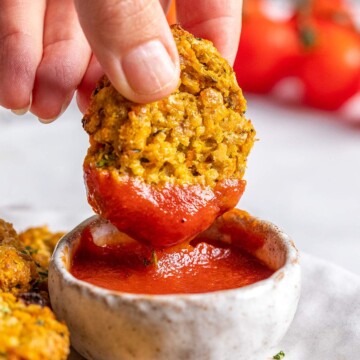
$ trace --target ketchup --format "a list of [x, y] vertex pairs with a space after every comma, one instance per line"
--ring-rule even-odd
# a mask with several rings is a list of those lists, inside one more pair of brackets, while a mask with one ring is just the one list
[[119, 177], [116, 173], [103, 169], [99, 169], [85, 161], [84, 168], [84, 176], [87, 188], [87, 194], [89, 203], [97, 214], [108, 220], [121, 231], [141, 242], [149, 244], [157, 248], [170, 247], [191, 239], [209, 227], [217, 217], [236, 206], [245, 189], [245, 180], [231, 179], [219, 181], [214, 188], [202, 186], [198, 184], [189, 184], [181, 186], [176, 184], [152, 185], [135, 178], [130, 178]]
[[237, 246], [212, 239], [207, 239], [202, 235], [189, 242], [163, 249], [154, 250], [151, 246], [132, 240], [128, 240], [116, 245], [101, 247], [94, 244], [90, 229], [85, 229], [82, 235], [80, 243], [73, 256], [70, 271], [76, 278], [106, 289], [137, 294], [163, 294], [200, 293], [237, 288], [251, 284], [267, 278], [275, 272], [244, 250]]

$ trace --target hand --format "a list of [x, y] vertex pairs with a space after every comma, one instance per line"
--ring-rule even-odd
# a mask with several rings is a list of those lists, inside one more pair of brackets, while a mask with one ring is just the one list
[[[23, 113], [29, 110], [44, 122], [50, 122], [62, 114], [69, 104], [77, 88], [79, 108], [84, 111], [88, 104], [90, 94], [100, 76], [105, 73], [120, 93], [135, 102], [148, 102], [157, 100], [170, 94], [177, 86], [179, 74], [179, 61], [176, 49], [164, 12], [168, 7], [170, 0], [41, 0], [0, 0], [0, 105], [13, 110], [18, 113]], [[198, 36], [211, 40], [227, 59], [232, 63], [235, 57], [240, 33], [241, 11], [241, 0], [177, 0], [178, 22], [187, 30]]]

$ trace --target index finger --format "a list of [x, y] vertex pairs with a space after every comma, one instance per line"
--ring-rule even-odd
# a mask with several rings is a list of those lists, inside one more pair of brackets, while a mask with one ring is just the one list
[[31, 96], [33, 88], [36, 71], [41, 60], [43, 48], [42, 46], [43, 28], [46, 0], [39, 0], [35, 1], [29, 0], [0, 0], [0, 101], [0, 105], [6, 108], [15, 110], [17, 114], [22, 114], [28, 110], [31, 104]]
[[[224, 57], [228, 60], [231, 65], [233, 64], [236, 54], [239, 42], [241, 27], [241, 20], [242, 0], [199, 0], [195, 2], [192, 0], [177, 0], [177, 18], [179, 23], [188, 31], [192, 33], [196, 36], [211, 40]], [[194, 11], [190, 11], [193, 7]]]

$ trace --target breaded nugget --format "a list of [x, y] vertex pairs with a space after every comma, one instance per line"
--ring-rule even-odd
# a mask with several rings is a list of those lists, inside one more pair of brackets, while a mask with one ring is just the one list
[[[69, 333], [66, 326], [56, 320], [54, 315], [49, 308], [43, 306], [49, 303], [48, 294], [46, 290], [47, 284], [47, 272], [49, 259], [56, 242], [61, 234], [52, 234], [46, 227], [30, 229], [18, 236], [12, 225], [0, 219], [0, 360], [58, 360], [66, 359], [69, 352]], [[34, 262], [39, 259], [39, 263]]]
[[0, 291], [9, 292], [16, 294], [29, 291], [31, 288], [33, 283], [39, 278], [34, 261], [26, 252], [23, 252], [9, 245], [0, 245]]
[[9, 292], [16, 294], [29, 291], [35, 282], [39, 277], [34, 260], [31, 257], [25, 250], [18, 238], [16, 231], [13, 229], [12, 225], [0, 219], [0, 291]]
[[136, 104], [121, 96], [106, 78], [102, 79], [94, 92], [90, 106], [83, 120], [84, 127], [90, 136], [90, 147], [84, 163], [85, 176], [89, 201], [94, 210], [115, 224], [118, 228], [139, 240], [147, 241], [157, 246], [167, 246], [189, 239], [209, 226], [215, 218], [236, 205], [244, 189], [242, 179], [246, 166], [246, 160], [254, 141], [255, 132], [251, 123], [245, 116], [246, 102], [238, 85], [232, 68], [221, 56], [211, 42], [195, 37], [178, 26], [172, 26], [172, 32], [180, 55], [181, 71], [179, 86], [168, 98], [148, 104]]
[[6, 292], [10, 292], [17, 295], [26, 292], [35, 291], [42, 295], [46, 302], [48, 302], [47, 284], [48, 272], [48, 267], [51, 256], [57, 242], [64, 233], [52, 233], [46, 226], [30, 228], [18, 235], [12, 225], [0, 219], [0, 290]]
[[23, 250], [23, 246], [19, 240], [18, 235], [14, 228], [13, 229], [13, 225], [7, 222], [2, 219], [0, 219], [0, 245], [10, 245], [18, 249], [19, 250]]
[[4, 243], [7, 241], [16, 240], [17, 238], [17, 234], [15, 230], [12, 225], [13, 224], [8, 223], [1, 219], [0, 220], [0, 243]]
[[214, 186], [218, 181], [230, 178], [242, 179], [245, 169], [247, 156], [253, 143], [255, 133], [251, 122], [243, 116], [246, 108], [246, 102], [236, 82], [233, 70], [209, 41], [197, 39], [177, 26], [172, 29], [181, 59], [181, 81], [177, 90], [166, 99], [146, 105], [135, 104], [121, 96], [106, 78], [101, 81], [96, 90], [91, 105], [84, 118], [84, 127], [91, 137], [92, 142], [86, 159], [98, 167], [113, 167], [120, 175], [139, 176], [146, 182], [155, 184], [171, 182]]
[[30, 228], [23, 232], [19, 233], [19, 238], [20, 242], [24, 245], [26, 250], [30, 253], [35, 262], [41, 266], [45, 270], [47, 270], [49, 265], [50, 259], [56, 245], [59, 240], [64, 234], [63, 232], [52, 233], [46, 225], [41, 227], [34, 227]]
[[22, 301], [18, 301], [12, 294], [0, 293], [0, 360], [66, 360], [69, 353], [69, 333], [67, 327], [55, 319], [54, 315], [49, 308], [36, 305], [25, 305]]

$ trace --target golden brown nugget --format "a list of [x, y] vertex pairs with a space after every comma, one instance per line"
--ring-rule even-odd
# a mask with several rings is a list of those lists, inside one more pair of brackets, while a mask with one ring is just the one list
[[94, 92], [90, 106], [83, 120], [84, 127], [90, 136], [90, 145], [84, 166], [89, 201], [95, 211], [111, 221], [121, 230], [139, 240], [149, 242], [155, 246], [169, 246], [191, 238], [209, 226], [215, 218], [236, 205], [244, 189], [243, 177], [246, 166], [246, 160], [254, 141], [255, 131], [250, 121], [245, 117], [246, 103], [231, 66], [224, 60], [210, 41], [197, 38], [177, 26], [173, 26], [172, 31], [180, 56], [181, 70], [179, 86], [169, 97], [149, 104], [136, 104], [121, 96], [106, 78], [102, 79]]
[[55, 319], [54, 315], [49, 308], [36, 305], [26, 305], [21, 301], [17, 300], [12, 294], [6, 293], [0, 293], [0, 360], [66, 360], [69, 353], [69, 333], [67, 327]]
[[34, 261], [33, 260], [30, 255], [9, 245], [0, 245], [0, 291], [9, 292], [16, 294], [29, 291], [31, 288], [33, 283], [39, 278]]
[[26, 250], [18, 238], [17, 234], [11, 224], [0, 219], [0, 291], [9, 292], [16, 294], [29, 291], [33, 285], [39, 278], [35, 262]]
[[57, 243], [64, 234], [63, 232], [58, 232], [54, 233], [49, 230], [47, 226], [43, 226], [41, 227], [34, 227], [30, 228], [23, 232], [19, 233], [19, 238], [20, 242], [24, 245], [26, 250], [30, 253], [35, 262], [41, 266], [45, 270], [47, 270], [49, 265], [50, 259]]

